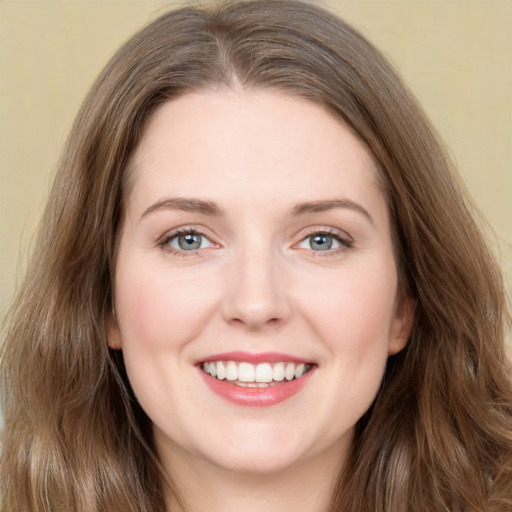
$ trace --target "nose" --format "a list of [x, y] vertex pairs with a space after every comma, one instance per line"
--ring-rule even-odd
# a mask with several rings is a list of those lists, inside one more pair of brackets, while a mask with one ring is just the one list
[[278, 256], [272, 254], [270, 250], [263, 250], [257, 251], [253, 250], [244, 251], [238, 255], [231, 265], [226, 286], [227, 291], [223, 303], [223, 314], [226, 321], [243, 326], [249, 330], [256, 330], [271, 326], [277, 327], [287, 322], [291, 313], [286, 274], [283, 265]]

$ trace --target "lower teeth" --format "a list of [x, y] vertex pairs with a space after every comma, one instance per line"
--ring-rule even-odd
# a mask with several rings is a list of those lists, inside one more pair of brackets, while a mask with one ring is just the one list
[[[243, 387], [249, 387], [253, 388], [257, 387], [262, 388], [276, 385], [281, 383], [277, 381], [273, 381], [268, 383], [250, 382], [234, 381], [227, 381], [235, 385]], [[287, 382], [289, 381], [285, 381], [283, 382]]]

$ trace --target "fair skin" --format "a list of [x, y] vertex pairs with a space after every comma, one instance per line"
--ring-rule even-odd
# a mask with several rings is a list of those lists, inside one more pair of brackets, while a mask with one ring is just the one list
[[[133, 160], [133, 173], [120, 240], [116, 272], [116, 320], [107, 329], [111, 347], [121, 349], [134, 393], [153, 423], [156, 448], [190, 511], [326, 511], [333, 482], [349, 452], [356, 422], [370, 406], [378, 390], [388, 356], [405, 347], [413, 317], [407, 301], [398, 299], [397, 276], [386, 202], [376, 182], [376, 167], [366, 148], [342, 124], [317, 105], [302, 99], [271, 91], [219, 90], [187, 94], [160, 107], [151, 119]], [[206, 373], [212, 364], [214, 374], [229, 364], [236, 369], [234, 382]], [[286, 368], [298, 371], [298, 377], [281, 374]], [[270, 368], [272, 385], [261, 376]], [[167, 510], [178, 510], [170, 495]]]

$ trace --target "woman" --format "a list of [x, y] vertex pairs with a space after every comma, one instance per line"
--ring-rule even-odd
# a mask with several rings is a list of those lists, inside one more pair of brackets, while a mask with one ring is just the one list
[[2, 360], [5, 426], [1, 467], [2, 510], [147, 511], [180, 510], [437, 511], [508, 510], [512, 504], [512, 392], [503, 344], [507, 315], [501, 275], [480, 234], [442, 148], [414, 99], [377, 51], [347, 24], [316, 7], [289, 0], [230, 3], [211, 10], [188, 8], [165, 14], [129, 41], [104, 69], [81, 109], [64, 152], [36, 245], [37, 249], [6, 328]]

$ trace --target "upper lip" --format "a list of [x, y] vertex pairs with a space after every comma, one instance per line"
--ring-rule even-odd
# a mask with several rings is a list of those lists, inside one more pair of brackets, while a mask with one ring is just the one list
[[292, 355], [283, 353], [271, 352], [266, 352], [256, 353], [240, 351], [234, 351], [232, 352], [227, 352], [214, 354], [197, 360], [194, 364], [216, 361], [226, 361], [247, 362], [252, 364], [280, 362], [289, 362], [311, 364], [313, 361]]

